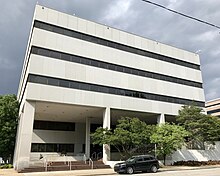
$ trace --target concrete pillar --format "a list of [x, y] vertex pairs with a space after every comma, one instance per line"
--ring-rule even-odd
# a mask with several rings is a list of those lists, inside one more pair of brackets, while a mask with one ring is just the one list
[[[110, 129], [110, 108], [108, 107], [104, 110], [103, 115], [103, 128], [107, 128]], [[105, 163], [110, 160], [110, 145], [108, 144], [103, 144], [103, 162]]]
[[14, 167], [16, 170], [21, 170], [21, 169], [29, 167], [30, 156], [31, 148], [32, 137], [33, 129], [34, 118], [35, 112], [35, 102], [32, 102], [26, 101], [24, 107], [24, 109], [21, 115], [20, 116], [18, 131], [16, 142], [15, 154]]
[[159, 114], [161, 115], [158, 115], [157, 119], [157, 123], [160, 125], [165, 123], [165, 115], [163, 114]]
[[87, 159], [90, 158], [90, 118], [88, 117], [86, 117], [86, 132], [85, 147], [85, 153], [87, 157]]

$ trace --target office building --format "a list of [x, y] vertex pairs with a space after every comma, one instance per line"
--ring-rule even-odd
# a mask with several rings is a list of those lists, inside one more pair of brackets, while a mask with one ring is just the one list
[[90, 132], [95, 130], [99, 126], [111, 128], [121, 116], [137, 117], [149, 124], [154, 124], [174, 121], [179, 109], [184, 105], [189, 105], [193, 102], [204, 108], [204, 96], [199, 55], [154, 41], [104, 25], [59, 12], [42, 6], [37, 5], [35, 10], [18, 91], [18, 99], [20, 103], [19, 120], [14, 160], [14, 168], [19, 169], [29, 167], [30, 163], [39, 159], [41, 155], [64, 154], [75, 156], [84, 152], [88, 158], [95, 152], [103, 151], [103, 163], [114, 160], [114, 155], [106, 145], [100, 149], [93, 147], [90, 140]]

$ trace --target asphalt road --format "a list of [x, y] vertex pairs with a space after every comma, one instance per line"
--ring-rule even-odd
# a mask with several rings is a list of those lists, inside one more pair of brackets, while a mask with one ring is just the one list
[[[156, 173], [138, 173], [133, 175], [136, 176], [220, 176], [220, 168], [208, 168], [210, 169], [205, 169], [189, 170], [172, 171], [159, 171]], [[132, 175], [123, 174], [120, 176], [130, 176]], [[119, 173], [118, 175], [120, 175]]]

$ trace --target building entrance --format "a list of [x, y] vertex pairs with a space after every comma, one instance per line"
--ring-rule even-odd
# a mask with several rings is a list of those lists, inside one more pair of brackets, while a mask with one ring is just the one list
[[[97, 144], [92, 145], [94, 144], [92, 144], [92, 140], [91, 138], [90, 151], [90, 156], [93, 160], [97, 160], [102, 159], [103, 155], [103, 147]], [[102, 124], [91, 124], [90, 129], [90, 133], [94, 133], [97, 128], [102, 127]]]

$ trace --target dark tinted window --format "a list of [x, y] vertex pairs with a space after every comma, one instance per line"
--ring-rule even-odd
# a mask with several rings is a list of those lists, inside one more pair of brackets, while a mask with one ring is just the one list
[[31, 151], [32, 152], [38, 152], [38, 145], [36, 144], [32, 144]]
[[69, 122], [63, 122], [47, 121], [43, 121], [35, 120], [34, 123], [34, 129], [46, 130], [50, 130], [65, 131], [75, 131], [75, 123]]
[[46, 152], [57, 151], [57, 145], [55, 144], [46, 144]]
[[48, 56], [48, 51], [43, 49], [39, 49], [38, 52], [38, 54], [44, 56]]
[[65, 80], [60, 80], [59, 82], [59, 86], [64, 87], [69, 87], [69, 82]]
[[79, 89], [80, 87], [80, 85], [76, 82], [70, 82], [70, 88]]
[[98, 61], [92, 60], [91, 63], [92, 66], [94, 66], [98, 67], [99, 65]]
[[138, 162], [142, 162], [143, 160], [143, 158], [142, 157], [134, 159]]
[[63, 34], [68, 36], [72, 37], [72, 31], [68, 30], [65, 29], [63, 32]]
[[34, 77], [33, 79], [30, 79], [34, 81], [33, 82], [45, 84], [49, 83], [48, 82], [47, 80], [49, 80], [47, 78], [39, 76]]
[[31, 148], [31, 152], [58, 152], [62, 153], [62, 152], [64, 153], [69, 152], [73, 153], [74, 151], [74, 144], [61, 144], [45, 143], [32, 143]]
[[144, 157], [144, 161], [148, 161], [153, 159], [150, 157]]
[[212, 114], [215, 113], [220, 112], [220, 109], [217, 109], [213, 110], [207, 111], [208, 114]]
[[48, 79], [48, 84], [51, 85], [58, 86], [59, 85], [58, 80], [59, 79], [49, 78]]
[[72, 32], [72, 37], [79, 39], [83, 38], [82, 37], [82, 35], [81, 34], [76, 32]]
[[80, 57], [74, 56], [75, 55], [71, 56], [71, 61], [73, 62], [80, 63], [81, 61]]
[[62, 58], [61, 57], [60, 53], [52, 51], [51, 53], [50, 51], [50, 57], [56, 58], [60, 59], [58, 58]]
[[63, 60], [70, 61], [70, 55], [62, 53], [61, 56], [62, 61]]
[[38, 144], [38, 152], [46, 152], [46, 145], [44, 144]]
[[90, 85], [82, 83], [81, 85], [80, 83], [80, 89], [85, 90], [90, 90]]

